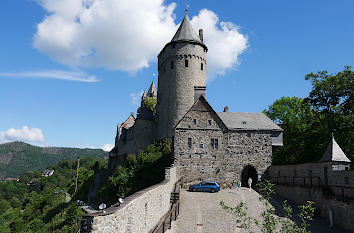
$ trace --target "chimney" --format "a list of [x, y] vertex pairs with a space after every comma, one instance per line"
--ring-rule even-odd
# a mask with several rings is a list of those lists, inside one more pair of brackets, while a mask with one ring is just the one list
[[199, 29], [199, 36], [202, 43], [203, 41], [203, 29]]
[[204, 86], [194, 86], [194, 101], [195, 101], [202, 95], [205, 99], [206, 97], [206, 87]]
[[229, 108], [230, 107], [226, 106], [225, 105], [223, 113], [224, 112], [229, 112]]

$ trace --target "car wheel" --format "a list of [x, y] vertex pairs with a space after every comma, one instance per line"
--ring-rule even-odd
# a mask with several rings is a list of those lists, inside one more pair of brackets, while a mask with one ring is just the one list
[[213, 187], [211, 190], [211, 193], [214, 193], [216, 191]]
[[198, 190], [195, 188], [193, 188], [192, 191], [195, 192]]

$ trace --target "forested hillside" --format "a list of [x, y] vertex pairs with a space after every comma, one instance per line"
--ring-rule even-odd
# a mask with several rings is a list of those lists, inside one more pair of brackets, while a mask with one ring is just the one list
[[31, 145], [26, 143], [20, 142], [11, 142], [11, 143], [0, 144], [0, 178], [13, 177], [18, 177], [27, 171], [32, 170], [42, 170], [49, 166], [54, 164], [60, 161], [74, 159], [78, 157], [84, 157], [88, 156], [96, 158], [103, 158], [109, 154], [99, 149], [83, 149], [73, 148], [51, 147], [39, 147]]
[[[77, 168], [78, 160], [65, 160], [47, 168], [54, 169], [55, 173], [49, 177], [45, 177], [41, 176], [41, 171], [29, 171], [20, 176], [18, 181], [0, 181], [0, 233], [18, 233], [22, 232], [31, 233], [46, 233], [53, 232], [68, 233], [77, 232], [79, 228], [79, 221], [82, 211], [77, 205], [77, 200], [87, 202], [87, 194], [95, 172], [107, 167], [107, 160], [88, 157], [80, 158], [79, 170]], [[76, 178], [78, 170], [77, 189], [76, 186]]]

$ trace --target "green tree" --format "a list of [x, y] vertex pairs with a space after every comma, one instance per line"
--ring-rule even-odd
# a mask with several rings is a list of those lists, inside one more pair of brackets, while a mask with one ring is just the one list
[[156, 111], [157, 99], [152, 97], [147, 97], [144, 102], [145, 106], [151, 109], [154, 114], [156, 114]]
[[331, 139], [332, 132], [345, 154], [350, 157], [354, 148], [353, 139], [354, 141], [354, 114], [352, 113], [353, 107], [353, 81], [354, 73], [348, 65], [344, 70], [336, 74], [332, 75], [325, 71], [321, 71], [316, 74], [313, 73], [306, 75], [305, 79], [311, 81], [312, 87], [308, 97], [304, 99], [296, 97], [283, 97], [275, 102], [263, 112], [281, 126], [284, 130], [284, 147], [276, 147], [273, 154], [273, 160], [274, 164], [290, 164], [312, 162], [318, 162]]

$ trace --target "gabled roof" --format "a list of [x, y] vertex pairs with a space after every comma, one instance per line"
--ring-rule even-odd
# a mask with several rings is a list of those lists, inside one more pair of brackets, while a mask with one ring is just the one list
[[218, 115], [213, 109], [207, 101], [203, 95], [201, 95], [194, 103], [192, 106], [179, 121], [175, 126], [174, 129], [178, 128], [178, 126], [180, 123], [190, 111], [196, 110], [197, 111], [208, 111], [213, 113], [218, 120], [219, 118], [221, 125], [222, 123], [222, 128], [227, 129], [226, 125], [224, 123], [220, 118]]
[[236, 112], [217, 112], [218, 115], [222, 120], [227, 127], [228, 129], [247, 130], [266, 130], [283, 131], [280, 127], [264, 114], [262, 113], [256, 113]]
[[157, 95], [157, 91], [156, 86], [154, 80], [153, 80], [148, 91], [147, 96], [148, 97], [156, 97]]
[[346, 156], [335, 140], [333, 135], [332, 134], [332, 139], [327, 148], [323, 156], [320, 161], [321, 162], [346, 162], [350, 163], [351, 162]]
[[174, 36], [171, 41], [195, 41], [201, 43], [202, 43], [199, 37], [195, 32], [192, 26], [189, 18], [187, 14], [186, 14], [183, 20]]

